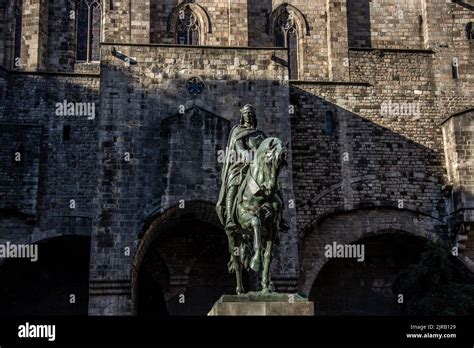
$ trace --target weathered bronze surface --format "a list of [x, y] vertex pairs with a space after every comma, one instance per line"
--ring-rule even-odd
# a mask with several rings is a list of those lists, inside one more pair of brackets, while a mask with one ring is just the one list
[[237, 282], [236, 293], [241, 294], [245, 292], [242, 285], [242, 269], [250, 269], [256, 272], [261, 272], [261, 293], [270, 293], [270, 265], [272, 257], [272, 250], [282, 224], [283, 201], [282, 196], [278, 183], [278, 177], [282, 168], [286, 165], [287, 157], [286, 147], [280, 139], [266, 136], [263, 132], [257, 129], [257, 120], [253, 106], [249, 104], [241, 108], [241, 122], [231, 130], [226, 150], [225, 160], [222, 171], [222, 183], [218, 202], [216, 208], [218, 216], [225, 229], [228, 238], [230, 255], [229, 270], [235, 272]]

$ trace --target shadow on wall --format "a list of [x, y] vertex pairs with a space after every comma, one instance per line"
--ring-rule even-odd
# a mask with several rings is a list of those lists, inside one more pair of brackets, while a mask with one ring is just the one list
[[[97, 150], [97, 128], [99, 115], [98, 88], [98, 76], [51, 75], [38, 73], [22, 73], [10, 72], [4, 109], [0, 117], [0, 121], [5, 142], [1, 156], [0, 171], [7, 180], [0, 183], [0, 207], [31, 215], [31, 219], [40, 216], [35, 226], [48, 231], [57, 227], [53, 217], [74, 215], [91, 218], [95, 212], [93, 200], [95, 193], [98, 173]], [[66, 103], [86, 105], [85, 109], [74, 109], [71, 114], [63, 108], [61, 113], [57, 105], [62, 107]], [[73, 212], [69, 205], [71, 197], [75, 199], [76, 208]], [[12, 231], [3, 231], [0, 223], [0, 238]], [[15, 161], [15, 156], [19, 156], [20, 162]], [[59, 191], [54, 191], [54, 187], [61, 187]]]
[[384, 231], [379, 235], [366, 237], [353, 243], [354, 246], [364, 246], [365, 257], [363, 262], [359, 262], [355, 259], [343, 258], [330, 259], [322, 269], [313, 285], [309, 296], [317, 305], [319, 315], [450, 315], [469, 314], [474, 303], [471, 296], [474, 289], [474, 275], [456, 258], [449, 254], [445, 246], [434, 244], [425, 239], [397, 231]]
[[[331, 260], [319, 271], [326, 260], [324, 254], [324, 247], [333, 243], [351, 243], [365, 237], [368, 233], [393, 228], [415, 235], [448, 239], [445, 221], [450, 208], [449, 203], [442, 190], [444, 168], [442, 154], [398, 133], [395, 129], [403, 130], [409, 127], [420, 128], [416, 115], [385, 115], [390, 118], [391, 129], [378, 125], [373, 121], [330, 102], [315, 93], [326, 93], [332, 97], [343, 94], [345, 90], [333, 91], [334, 86], [316, 88], [308, 91], [292, 85], [292, 104], [299, 105], [292, 120], [293, 182], [297, 205], [298, 226], [300, 233], [300, 290], [322, 303], [321, 314], [396, 314], [398, 309], [392, 304], [393, 296], [384, 292], [381, 274], [385, 272], [393, 278], [398, 270], [403, 270], [409, 263], [397, 259], [397, 253], [404, 255], [406, 250], [407, 260], [418, 255], [417, 249], [410, 249], [411, 241], [394, 249], [398, 242], [382, 238], [376, 242], [374, 254], [387, 255], [359, 264], [353, 260]], [[357, 85], [356, 91], [348, 90], [347, 99], [353, 98], [358, 99], [355, 109], [377, 109], [380, 105], [365, 104], [366, 93]], [[340, 224], [320, 231], [316, 226], [320, 220], [339, 217]], [[314, 280], [322, 271], [324, 282], [319, 281], [313, 286]], [[379, 303], [373, 309], [371, 303]]]
[[[446, 215], [446, 199], [443, 195], [442, 190], [444, 168], [442, 155], [438, 152], [414, 141], [392, 130], [379, 125], [369, 119], [347, 110], [305, 90], [292, 86], [292, 99], [299, 107], [292, 119], [292, 129], [293, 177], [295, 194], [298, 205], [298, 226], [300, 231], [304, 231], [306, 227], [323, 216], [334, 212], [373, 207], [391, 207], [397, 209], [407, 209], [440, 219]], [[408, 115], [387, 115], [392, 123], [393, 127], [418, 127], [416, 117]], [[364, 95], [360, 94], [362, 106]], [[368, 106], [376, 109], [377, 104]]]
[[252, 47], [260, 47], [273, 46], [274, 42], [273, 38], [269, 38], [267, 24], [268, 26], [268, 19], [272, 12], [272, 0], [261, 0], [259, 1], [247, 1], [249, 42], [248, 41], [248, 45]]
[[347, 10], [348, 40], [349, 47], [366, 48], [372, 48], [371, 37], [371, 23], [370, 0], [347, 0]]
[[0, 266], [0, 279], [2, 279], [2, 286], [0, 290], [0, 316], [25, 315], [88, 315], [90, 243], [90, 237], [78, 236], [64, 236], [45, 240], [33, 245], [38, 245], [37, 262], [32, 262], [28, 259], [9, 259]]
[[349, 258], [335, 258], [328, 261], [318, 275], [309, 295], [310, 300], [315, 302], [318, 315], [402, 315], [402, 307], [397, 303], [398, 297], [392, 290], [392, 286], [399, 273], [405, 270], [412, 264], [417, 262], [426, 241], [420, 238], [394, 231], [390, 233], [370, 237], [357, 241], [353, 245], [363, 245], [365, 256], [363, 262]]
[[[189, 93], [186, 79], [164, 73], [162, 86], [155, 81], [149, 85], [136, 83], [131, 69], [117, 62], [117, 66], [102, 70], [100, 87], [104, 89], [99, 93], [99, 81], [97, 77], [65, 75], [10, 73], [5, 111], [0, 117], [0, 121], [16, 125], [21, 131], [21, 124], [38, 124], [44, 130], [41, 139], [42, 147], [39, 170], [36, 174], [39, 178], [38, 201], [39, 222], [18, 227], [17, 231], [12, 231], [7, 219], [0, 224], [0, 236], [10, 240], [21, 229], [21, 237], [27, 237], [32, 229], [53, 230], [57, 228], [57, 222], [52, 216], [70, 214], [70, 198], [76, 197], [77, 212], [94, 219], [94, 241], [91, 248], [92, 256], [90, 271], [91, 281], [105, 279], [110, 271], [109, 264], [117, 262], [124, 278], [129, 276], [130, 261], [121, 259], [116, 250], [124, 235], [134, 241], [136, 237], [125, 234], [138, 230], [136, 226], [150, 210], [161, 203], [165, 189], [162, 180], [163, 168], [162, 164], [168, 154], [170, 158], [186, 150], [178, 147], [182, 144], [174, 143], [175, 148], [171, 151], [161, 148], [166, 128], [161, 121], [166, 117], [176, 115], [181, 103], [186, 104], [186, 110], [195, 110], [187, 103], [215, 111], [227, 108], [226, 118], [239, 119], [238, 108], [247, 102], [254, 102], [264, 98], [259, 95], [261, 85], [267, 86], [265, 90], [268, 96], [278, 90], [283, 96], [288, 92], [278, 80], [269, 81], [256, 78], [241, 79], [237, 76], [229, 79], [211, 76], [215, 65], [210, 66], [204, 93], [195, 100]], [[173, 119], [178, 125], [184, 118], [197, 135], [202, 136], [202, 149], [225, 143], [228, 131], [228, 121], [204, 113], [199, 115], [181, 115]], [[218, 183], [220, 177], [213, 171], [218, 169], [217, 156], [213, 151], [201, 152], [199, 145], [194, 147], [195, 152], [185, 154], [182, 161], [192, 165], [192, 171], [202, 170], [202, 176]], [[96, 101], [96, 117], [92, 120], [82, 117], [65, 116], [59, 117], [55, 115], [55, 104], [64, 101], [73, 102]], [[280, 116], [277, 111], [286, 109], [279, 106], [287, 98], [273, 97], [273, 102], [258, 106], [263, 113], [262, 120], [270, 134], [276, 134], [270, 127], [277, 127]], [[211, 200], [217, 198], [218, 184], [213, 189], [207, 182], [189, 183], [190, 196], [195, 193], [193, 184], [201, 185], [200, 194]], [[110, 258], [106, 258], [103, 265], [95, 259], [99, 248], [110, 253]], [[193, 174], [174, 171], [171, 180], [178, 185], [179, 173], [184, 181]], [[94, 205], [97, 186], [104, 196], [111, 199], [98, 200], [100, 207]], [[195, 270], [190, 276], [192, 284], [198, 284], [203, 275]], [[203, 154], [212, 160], [212, 166], [202, 168]], [[214, 102], [210, 103], [205, 91], [214, 93]], [[185, 134], [181, 139], [188, 142], [198, 141]], [[122, 156], [127, 152], [131, 154], [131, 160], [128, 164]], [[123, 227], [123, 232], [111, 228], [118, 223]], [[248, 64], [255, 64], [257, 59], [250, 56]], [[202, 62], [197, 61], [200, 70], [206, 68]], [[223, 141], [217, 144], [211, 140], [218, 138]], [[228, 260], [221, 263], [224, 271]], [[28, 152], [31, 144], [27, 143], [25, 147]], [[210, 292], [202, 291], [200, 297]], [[221, 250], [227, 255], [227, 247]], [[241, 67], [242, 74], [248, 69]], [[203, 265], [210, 263], [204, 258]], [[200, 155], [192, 158], [196, 151]], [[157, 76], [161, 71], [154, 69]], [[116, 193], [119, 185], [121, 194]], [[220, 237], [225, 237], [219, 229]]]
[[[39, 249], [39, 258], [37, 262], [19, 259], [9, 259], [0, 266], [0, 278], [5, 280], [1, 290], [0, 303], [0, 314], [23, 315], [88, 315], [90, 248], [90, 237], [60, 235], [67, 234], [90, 233], [90, 222], [96, 212], [94, 201], [98, 172], [97, 121], [99, 117], [98, 86], [98, 75], [58, 75], [35, 73], [8, 72], [8, 87], [0, 118], [2, 130], [8, 134], [5, 139], [11, 140], [4, 145], [2, 154], [6, 160], [0, 162], [0, 172], [16, 180], [12, 183], [6, 181], [0, 185], [0, 207], [5, 208], [0, 215], [0, 240], [21, 244], [47, 234], [49, 238], [38, 243]], [[56, 104], [65, 102], [95, 104], [94, 114], [56, 114]], [[15, 163], [13, 150], [20, 152], [22, 163]], [[38, 135], [33, 137], [31, 131], [24, 131], [32, 128], [39, 129]], [[70, 198], [75, 198], [75, 209], [71, 210]], [[30, 204], [34, 209], [27, 210]]]
[[164, 2], [159, 0], [150, 0], [150, 43], [162, 44], [163, 43], [170, 43], [174, 44], [176, 42], [176, 38], [166, 29], [167, 23], [169, 19], [169, 15], [173, 8], [175, 8], [181, 2], [177, 0], [173, 0]]
[[[385, 206], [398, 207], [400, 198], [408, 209], [426, 213], [442, 215], [444, 207], [440, 187], [442, 168], [439, 156], [436, 152], [312, 94], [299, 90], [299, 104], [309, 103], [311, 107], [305, 109], [305, 114], [297, 115], [293, 120], [292, 132], [295, 193], [298, 204], [298, 211], [314, 218], [350, 207]], [[161, 120], [176, 113], [179, 101], [189, 97], [185, 80], [169, 79], [179, 83], [157, 93], [158, 85], [147, 88], [142, 84], [134, 83], [132, 75], [121, 71], [115, 66], [106, 72], [102, 86], [114, 85], [101, 94], [101, 122], [98, 135], [93, 133], [95, 145], [98, 136], [100, 145], [91, 155], [96, 156], [99, 151], [102, 168], [100, 188], [103, 195], [113, 197], [115, 201], [101, 207], [96, 242], [92, 249], [93, 254], [97, 248], [108, 248], [112, 253], [117, 239], [122, 237], [110, 227], [123, 221], [124, 231], [135, 231], [135, 221], [141, 222], [145, 212], [149, 211], [152, 204], [159, 202], [165, 189], [160, 178], [163, 153], [159, 147], [162, 127]], [[201, 300], [206, 293], [200, 282], [215, 279], [212, 273], [204, 273], [210, 263], [211, 253], [206, 253], [201, 249], [193, 251], [193, 245], [206, 240], [210, 245], [223, 243], [219, 251], [224, 254], [216, 256], [220, 265], [219, 276], [224, 276], [228, 253], [223, 232], [194, 222], [175, 230], [177, 234], [192, 231], [194, 236], [182, 236], [188, 251], [189, 259], [203, 257], [202, 261], [196, 260], [197, 270], [188, 270], [188, 280], [199, 289], [196, 296]], [[253, 100], [257, 94], [251, 85], [256, 82], [273, 86], [269, 91], [278, 91], [282, 88], [278, 81], [259, 81], [211, 80], [205, 89], [217, 89], [222, 92], [213, 103], [203, 97], [198, 103], [208, 104], [212, 112], [222, 107], [233, 94], [241, 96], [229, 101], [242, 103]], [[162, 243], [171, 243], [167, 250], [173, 254], [170, 258], [183, 259], [179, 245], [173, 245], [171, 236]], [[268, 126], [278, 121], [279, 113], [266, 113], [264, 122]], [[136, 162], [125, 163], [120, 155], [129, 150]], [[30, 97], [41, 103], [35, 92], [21, 92], [16, 98]], [[92, 277], [96, 279], [102, 277], [97, 265], [91, 268]], [[115, 208], [113, 204], [130, 204], [125, 213]], [[19, 115], [32, 119], [32, 115], [25, 106]], [[155, 299], [160, 312], [164, 301], [177, 297]], [[300, 229], [311, 222], [301, 217]], [[121, 196], [116, 194], [116, 187], [123, 184]], [[267, 107], [279, 111], [274, 101]], [[172, 281], [179, 285], [184, 280], [178, 277]], [[349, 155], [346, 166], [343, 156], [346, 151]], [[188, 125], [200, 124], [198, 119]], [[44, 108], [39, 107], [42, 115], [46, 113]], [[209, 296], [204, 301], [212, 301], [213, 297]], [[164, 290], [167, 285], [160, 285], [160, 289]], [[140, 166], [134, 165], [142, 162], [147, 164]], [[90, 180], [92, 186], [96, 188], [95, 182]], [[185, 156], [186, 161], [194, 160]], [[128, 263], [123, 269], [128, 270]]]
[[217, 218], [213, 204], [202, 202], [187, 202], [185, 209], [173, 208], [169, 209], [153, 218], [150, 227], [146, 229], [139, 251], [136, 256], [132, 283], [134, 314], [142, 316], [191, 315], [206, 315], [222, 294], [233, 293], [235, 286], [235, 280], [233, 275], [228, 273], [227, 264], [229, 260], [229, 256], [226, 236], [223, 230], [217, 226]]

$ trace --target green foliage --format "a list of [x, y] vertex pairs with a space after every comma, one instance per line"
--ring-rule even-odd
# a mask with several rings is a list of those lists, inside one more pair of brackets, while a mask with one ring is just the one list
[[463, 272], [464, 266], [443, 247], [437, 244], [431, 243], [427, 243], [426, 248], [422, 254], [420, 260], [417, 264], [411, 265], [408, 270], [400, 274], [393, 286], [395, 293], [399, 294], [403, 294], [404, 298], [406, 314], [411, 315], [436, 316], [465, 315], [472, 315], [474, 312], [474, 284], [472, 280], [472, 275]]

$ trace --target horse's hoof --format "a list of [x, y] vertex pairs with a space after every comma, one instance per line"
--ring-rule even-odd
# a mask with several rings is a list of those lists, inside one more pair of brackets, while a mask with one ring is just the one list
[[243, 293], [243, 291], [244, 293], [243, 288], [238, 288], [240, 287], [236, 288], [236, 294], [239, 295]]

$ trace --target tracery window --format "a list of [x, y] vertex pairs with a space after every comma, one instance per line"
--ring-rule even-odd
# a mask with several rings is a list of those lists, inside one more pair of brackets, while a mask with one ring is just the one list
[[275, 47], [284, 47], [289, 49], [290, 79], [298, 79], [298, 32], [297, 27], [295, 21], [295, 15], [293, 9], [287, 6], [283, 12], [279, 16], [275, 22], [274, 34], [275, 32]]
[[76, 4], [76, 60], [84, 62], [98, 61], [100, 58], [100, 44], [101, 22], [101, 0], [79, 0]]
[[177, 36], [177, 44], [184, 45], [199, 45], [200, 28], [200, 24], [198, 19], [189, 6], [186, 6], [179, 11], [177, 26], [176, 30]]

